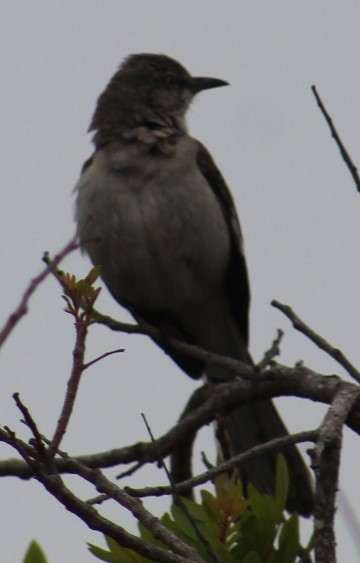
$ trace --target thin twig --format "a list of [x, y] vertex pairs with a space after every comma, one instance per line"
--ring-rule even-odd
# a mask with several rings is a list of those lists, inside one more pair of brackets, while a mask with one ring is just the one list
[[36, 467], [36, 463], [33, 458], [32, 454], [33, 448], [27, 444], [17, 438], [15, 432], [11, 430], [8, 426], [6, 426], [2, 429], [0, 431], [2, 435], [1, 440], [14, 448], [20, 455], [28, 466], [30, 471], [32, 477], [34, 471]]
[[73, 467], [76, 473], [84, 479], [93, 484], [99, 492], [106, 495], [131, 512], [134, 517], [139, 521], [159, 540], [169, 547], [173, 553], [183, 557], [188, 557], [188, 562], [193, 561], [199, 563], [203, 563], [203, 560], [195, 549], [186, 544], [170, 530], [164, 526], [162, 522], [148, 511], [140, 500], [132, 497], [117, 485], [113, 483], [99, 470], [92, 470], [73, 460], [68, 460]]
[[[171, 553], [129, 534], [124, 529], [103, 517], [97, 512], [95, 508], [86, 502], [81, 500], [68, 489], [58, 473], [52, 467], [50, 472], [46, 471], [44, 465], [33, 460], [31, 456], [32, 452], [38, 453], [35, 449], [23, 444], [10, 429], [4, 430], [0, 429], [0, 435], [6, 435], [6, 442], [17, 450], [33, 471], [33, 476], [60, 502], [71, 512], [78, 516], [91, 528], [102, 532], [124, 546], [133, 549], [137, 552], [155, 561], [167, 563], [184, 563], [192, 561], [196, 563], [205, 563], [196, 550], [186, 544], [173, 533], [165, 527], [161, 521], [150, 513], [139, 499], [133, 498], [105, 477], [100, 470], [90, 469], [78, 462], [70, 458], [62, 451], [57, 452], [73, 466], [73, 472], [94, 485], [96, 489], [112, 499], [131, 512], [134, 517], [153, 533], [154, 537], [158, 539], [171, 549]], [[41, 436], [33, 420], [30, 427], [36, 427], [36, 440]]]
[[302, 321], [288, 305], [283, 304], [276, 300], [271, 301], [272, 306], [278, 309], [286, 315], [291, 321], [295, 329], [307, 336], [315, 344], [329, 355], [347, 371], [349, 375], [359, 383], [360, 383], [360, 373], [350, 361], [345, 356], [340, 349], [334, 347]]
[[283, 337], [284, 333], [281, 329], [277, 329], [277, 337], [273, 341], [270, 349], [266, 351], [262, 359], [256, 366], [258, 370], [265, 369], [269, 365], [270, 365], [272, 361], [276, 356], [280, 355], [280, 344]]
[[[185, 481], [176, 484], [176, 489], [177, 493], [181, 493], [187, 489], [196, 487], [216, 478], [216, 477], [237, 467], [242, 463], [246, 462], [251, 459], [272, 450], [277, 450], [291, 444], [307, 442], [315, 442], [318, 434], [318, 430], [311, 430], [290, 435], [286, 435], [272, 440], [254, 447], [216, 466], [210, 468], [205, 472]], [[148, 487], [140, 489], [134, 489], [130, 487], [126, 487], [126, 491], [133, 496], [140, 497], [156, 496], [157, 497], [173, 494], [173, 488], [166, 486], [160, 486], [158, 487]]]
[[21, 412], [24, 417], [23, 421], [32, 433], [33, 437], [33, 441], [37, 451], [38, 451], [41, 456], [45, 456], [45, 450], [44, 443], [36, 424], [27, 407], [21, 402], [20, 396], [18, 392], [17, 392], [12, 395], [18, 408]]
[[66, 431], [73, 409], [80, 381], [84, 368], [85, 343], [88, 330], [88, 326], [86, 322], [81, 322], [76, 323], [76, 340], [73, 352], [73, 364], [71, 374], [67, 384], [67, 389], [63, 405], [49, 450], [55, 455]]
[[326, 109], [319, 95], [315, 86], [313, 85], [311, 89], [316, 99], [318, 105], [330, 129], [332, 137], [333, 137], [340, 151], [342, 157], [352, 176], [358, 191], [360, 192], [360, 180], [357, 169], [353, 162], [333, 124], [333, 121]]
[[[125, 477], [130, 476], [132, 475], [142, 467], [144, 466], [144, 462], [140, 462], [135, 464], [125, 471], [122, 472], [116, 476], [116, 479], [119, 480]], [[101, 504], [109, 499], [110, 498], [105, 495], [99, 495], [86, 501], [90, 504]]]
[[[46, 490], [70, 511], [83, 521], [89, 528], [94, 529], [113, 539], [123, 546], [131, 549], [151, 560], [161, 563], [187, 563], [191, 562], [204, 563], [195, 550], [185, 544], [171, 532], [156, 518], [143, 507], [141, 502], [135, 506], [128, 503], [122, 503], [139, 521], [146, 522], [145, 526], [150, 528], [155, 521], [155, 530], [154, 535], [172, 550], [172, 553], [160, 547], [151, 544], [129, 533], [125, 529], [99, 514], [95, 508], [79, 498], [66, 487], [59, 475], [40, 474], [35, 477], [42, 483]], [[76, 464], [77, 471], [73, 471], [87, 480], [99, 489], [106, 488], [106, 494], [119, 501], [118, 491], [113, 491], [115, 486], [104, 477], [99, 471], [89, 470], [83, 466]]]
[[77, 238], [77, 233], [64, 248], [56, 255], [52, 261], [52, 265], [47, 265], [41, 273], [30, 281], [23, 295], [19, 304], [13, 313], [9, 317], [4, 326], [0, 332], [0, 347], [2, 346], [22, 317], [26, 315], [28, 311], [28, 304], [31, 297], [40, 284], [44, 281], [49, 274], [52, 273], [54, 265], [58, 265], [68, 254], [75, 250], [79, 246], [76, 242]]
[[207, 469], [208, 470], [212, 469], [215, 467], [213, 463], [211, 463], [207, 456], [206, 452], [202, 451], [201, 452], [201, 459], [203, 463]]
[[152, 442], [158, 454], [158, 460], [164, 470], [171, 487], [170, 486], [171, 492], [174, 496], [178, 505], [186, 517], [193, 528], [197, 536], [204, 547], [211, 560], [215, 561], [215, 563], [221, 563], [217, 555], [213, 550], [210, 543], [207, 539], [201, 532], [196, 522], [192, 516], [185, 503], [177, 491], [177, 486], [172, 477], [165, 463], [157, 444], [157, 442], [154, 436], [144, 413], [140, 413], [143, 419]]
[[121, 353], [125, 351], [123, 348], [121, 349], [116, 349], [105, 353], [87, 363], [83, 365], [83, 371], [101, 360], [111, 355]]
[[144, 464], [143, 462], [140, 462], [136, 463], [128, 469], [116, 475], [116, 479], [119, 480], [129, 476], [132, 476], [133, 474], [144, 466]]

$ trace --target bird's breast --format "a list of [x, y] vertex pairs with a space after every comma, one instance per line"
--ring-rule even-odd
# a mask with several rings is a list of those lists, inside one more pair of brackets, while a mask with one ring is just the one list
[[225, 278], [229, 257], [229, 233], [218, 201], [196, 164], [195, 142], [190, 138], [179, 144], [174, 157], [144, 153], [129, 157], [122, 146], [118, 152], [98, 151], [93, 161], [78, 183], [77, 218], [82, 243], [94, 263], [101, 266], [102, 276], [110, 290], [117, 299], [139, 309], [153, 309], [178, 310], [184, 306], [207, 299], [217, 292]]

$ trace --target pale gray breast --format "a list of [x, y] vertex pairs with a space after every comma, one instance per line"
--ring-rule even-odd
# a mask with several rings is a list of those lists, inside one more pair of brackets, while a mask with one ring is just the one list
[[224, 280], [229, 258], [229, 233], [218, 201], [196, 165], [196, 141], [185, 135], [179, 142], [174, 156], [154, 155], [136, 150], [136, 145], [123, 145], [98, 151], [92, 163], [80, 179], [77, 186], [77, 218], [81, 240], [93, 263], [102, 266], [102, 275], [111, 292], [119, 299], [140, 308], [177, 310], [186, 304], [207, 298], [216, 292]]

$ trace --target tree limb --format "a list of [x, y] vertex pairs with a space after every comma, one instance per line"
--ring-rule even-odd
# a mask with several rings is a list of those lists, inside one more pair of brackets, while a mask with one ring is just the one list
[[[344, 387], [348, 389], [350, 394], [357, 392], [358, 387], [351, 383], [345, 382], [334, 376], [326, 376], [317, 374], [306, 368], [297, 366], [292, 368], [278, 364], [267, 369], [252, 381], [236, 378], [231, 382], [217, 385], [215, 392], [211, 386], [205, 385], [202, 389], [206, 398], [205, 402], [197, 409], [189, 414], [161, 437], [156, 441], [163, 457], [166, 457], [176, 448], [179, 442], [213, 420], [217, 413], [228, 412], [245, 403], [280, 396], [296, 396], [327, 404], [331, 404], [339, 389]], [[136, 462], [149, 463], [157, 461], [157, 454], [152, 443], [139, 442], [135, 444], [95, 454], [76, 456], [76, 460], [91, 468], [103, 468]], [[27, 480], [33, 474], [22, 460], [5, 460], [0, 463], [0, 476], [16, 476]], [[360, 401], [358, 398], [346, 422], [349, 427], [360, 435]], [[71, 473], [71, 467], [66, 459], [55, 458], [55, 462], [60, 473]], [[0, 440], [6, 442], [6, 434], [0, 430]], [[254, 368], [248, 367], [248, 373], [255, 373]]]
[[312, 465], [315, 472], [316, 482], [314, 520], [315, 538], [315, 557], [316, 563], [336, 563], [336, 544], [334, 527], [335, 503], [338, 484], [343, 427], [350, 411], [360, 395], [360, 388], [354, 391], [342, 386], [338, 391], [320, 426], [318, 439], [312, 455]]

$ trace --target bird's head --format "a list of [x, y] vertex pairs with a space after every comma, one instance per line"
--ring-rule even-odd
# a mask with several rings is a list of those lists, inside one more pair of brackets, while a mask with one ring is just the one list
[[162, 117], [179, 124], [184, 120], [185, 114], [193, 97], [202, 90], [228, 85], [224, 80], [206, 77], [194, 77], [179, 63], [168, 56], [156, 54], [137, 54], [127, 57], [104, 91], [99, 98], [96, 110], [89, 130], [100, 130], [111, 125], [119, 127], [121, 122], [125, 125], [134, 125], [145, 120], [151, 120], [152, 116]]

